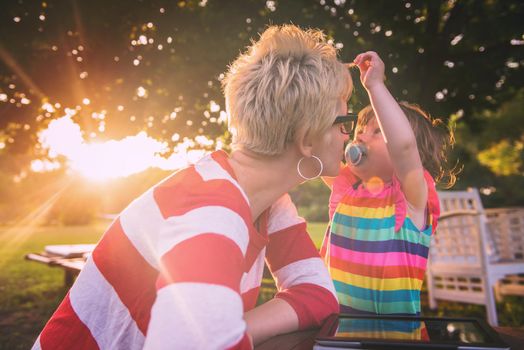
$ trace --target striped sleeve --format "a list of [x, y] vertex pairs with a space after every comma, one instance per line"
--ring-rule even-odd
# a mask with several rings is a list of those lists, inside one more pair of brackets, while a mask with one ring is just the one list
[[[230, 204], [239, 202], [238, 193], [231, 182], [214, 179], [208, 179], [211, 183], [207, 184], [188, 182], [187, 189], [193, 194], [182, 198], [195, 197], [198, 191], [198, 205], [193, 201], [173, 201], [174, 196], [180, 195], [180, 188], [167, 185], [155, 189], [154, 198], [168, 225], [161, 231], [155, 241], [160, 273], [156, 283], [156, 299], [151, 310], [151, 317], [144, 346], [145, 349], [169, 349], [178, 348], [183, 344], [196, 348], [239, 349], [250, 349], [251, 345], [246, 333], [246, 324], [243, 318], [243, 304], [240, 292], [240, 283], [244, 270], [244, 259], [249, 241], [248, 229], [242, 211]], [[194, 174], [198, 179], [200, 174]]]
[[299, 328], [303, 329], [315, 326], [320, 326], [328, 315], [339, 312], [339, 308], [333, 284], [327, 270], [306, 230], [306, 224], [303, 219], [299, 217], [295, 207], [287, 193], [277, 201], [271, 208], [268, 227], [269, 241], [267, 249], [267, 262], [276, 282], [278, 290], [276, 297], [287, 301], [293, 308], [297, 314], [299, 321]]
[[427, 205], [428, 213], [428, 222], [432, 227], [432, 233], [433, 235], [436, 231], [438, 220], [440, 216], [440, 206], [438, 196], [435, 185], [435, 182], [430, 173], [425, 169], [424, 175], [428, 188], [428, 207]]
[[[435, 233], [437, 227], [438, 219], [440, 216], [440, 208], [439, 201], [435, 185], [435, 182], [430, 173], [426, 170], [424, 170], [424, 177], [428, 191], [428, 195], [426, 209], [426, 216], [427, 214], [426, 223], [427, 227], [432, 227], [431, 234]], [[395, 231], [398, 232], [404, 223], [407, 212], [407, 201], [401, 189], [400, 181], [395, 177], [393, 177], [393, 185], [396, 193], [395, 210]]]

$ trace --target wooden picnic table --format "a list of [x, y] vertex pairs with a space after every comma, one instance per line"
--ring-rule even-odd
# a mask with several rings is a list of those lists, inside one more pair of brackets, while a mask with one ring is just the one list
[[64, 286], [69, 287], [72, 285], [76, 277], [80, 272], [84, 266], [88, 255], [91, 253], [95, 246], [94, 244], [76, 244], [72, 245], [54, 245], [46, 246], [43, 252], [34, 253], [30, 253], [25, 256], [25, 259], [45, 264], [52, 267], [58, 267], [64, 269]]

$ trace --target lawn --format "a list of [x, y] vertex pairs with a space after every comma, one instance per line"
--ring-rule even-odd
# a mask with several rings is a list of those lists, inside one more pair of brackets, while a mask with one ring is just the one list
[[45, 265], [24, 260], [25, 253], [42, 251], [45, 245], [54, 244], [65, 244], [92, 243], [97, 241], [110, 221], [101, 221], [89, 226], [67, 227], [0, 227], [0, 349], [29, 349], [42, 328], [62, 299], [67, 291], [63, 286], [64, 273], [62, 269], [49, 267]]
[[321, 223], [316, 222], [312, 223], [308, 223], [308, 231], [311, 237], [317, 248], [320, 248], [320, 246], [324, 237], [324, 235], [327, 225], [327, 223]]
[[[70, 244], [93, 243], [98, 240], [108, 225], [110, 221], [99, 221], [89, 226], [51, 227], [4, 227], [0, 229], [0, 349], [26, 349], [30, 348], [39, 332], [58, 305], [67, 291], [63, 286], [64, 273], [62, 269], [49, 267], [39, 263], [23, 260], [26, 253], [42, 251], [45, 245], [54, 244]], [[423, 313], [428, 315], [485, 317], [484, 307], [475, 305], [441, 302], [437, 311], [432, 311], [427, 308], [427, 299], [423, 290]], [[524, 298], [511, 297], [505, 299], [503, 303], [497, 305], [500, 324], [508, 326], [524, 326]], [[312, 223], [307, 226], [311, 236], [317, 247], [321, 245], [326, 223]]]

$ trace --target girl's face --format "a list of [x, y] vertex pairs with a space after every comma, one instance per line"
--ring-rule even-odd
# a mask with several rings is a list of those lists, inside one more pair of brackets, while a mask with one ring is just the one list
[[374, 177], [378, 177], [385, 182], [390, 181], [393, 173], [393, 168], [386, 144], [380, 128], [377, 122], [376, 118], [372, 118], [365, 126], [357, 128], [355, 131], [354, 142], [362, 144], [367, 148], [367, 154], [365, 159], [359, 164], [357, 166], [349, 165], [352, 172], [365, 182]]

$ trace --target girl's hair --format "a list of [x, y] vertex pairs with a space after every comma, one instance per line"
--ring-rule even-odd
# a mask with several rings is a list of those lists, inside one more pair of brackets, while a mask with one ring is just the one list
[[[455, 142], [453, 130], [445, 125], [441, 119], [434, 119], [417, 105], [404, 102], [400, 102], [399, 104], [407, 118], [414, 132], [416, 138], [417, 146], [423, 167], [430, 173], [437, 183], [441, 184], [446, 188], [450, 188], [455, 184], [457, 175], [460, 169], [455, 166], [449, 166], [447, 157], [449, 151], [453, 146]], [[356, 130], [362, 129], [375, 115], [372, 107], [369, 105], [359, 112], [358, 120]]]
[[233, 62], [222, 82], [228, 115], [228, 125], [233, 137], [233, 147], [241, 147], [263, 155], [279, 155], [294, 141], [298, 130], [305, 129], [308, 134], [315, 135], [325, 132], [332, 124], [337, 114], [341, 98], [348, 99], [352, 89], [352, 82], [347, 67], [337, 59], [337, 50], [320, 30], [305, 30], [293, 25], [269, 26], [262, 34], [259, 40], [255, 42]]

